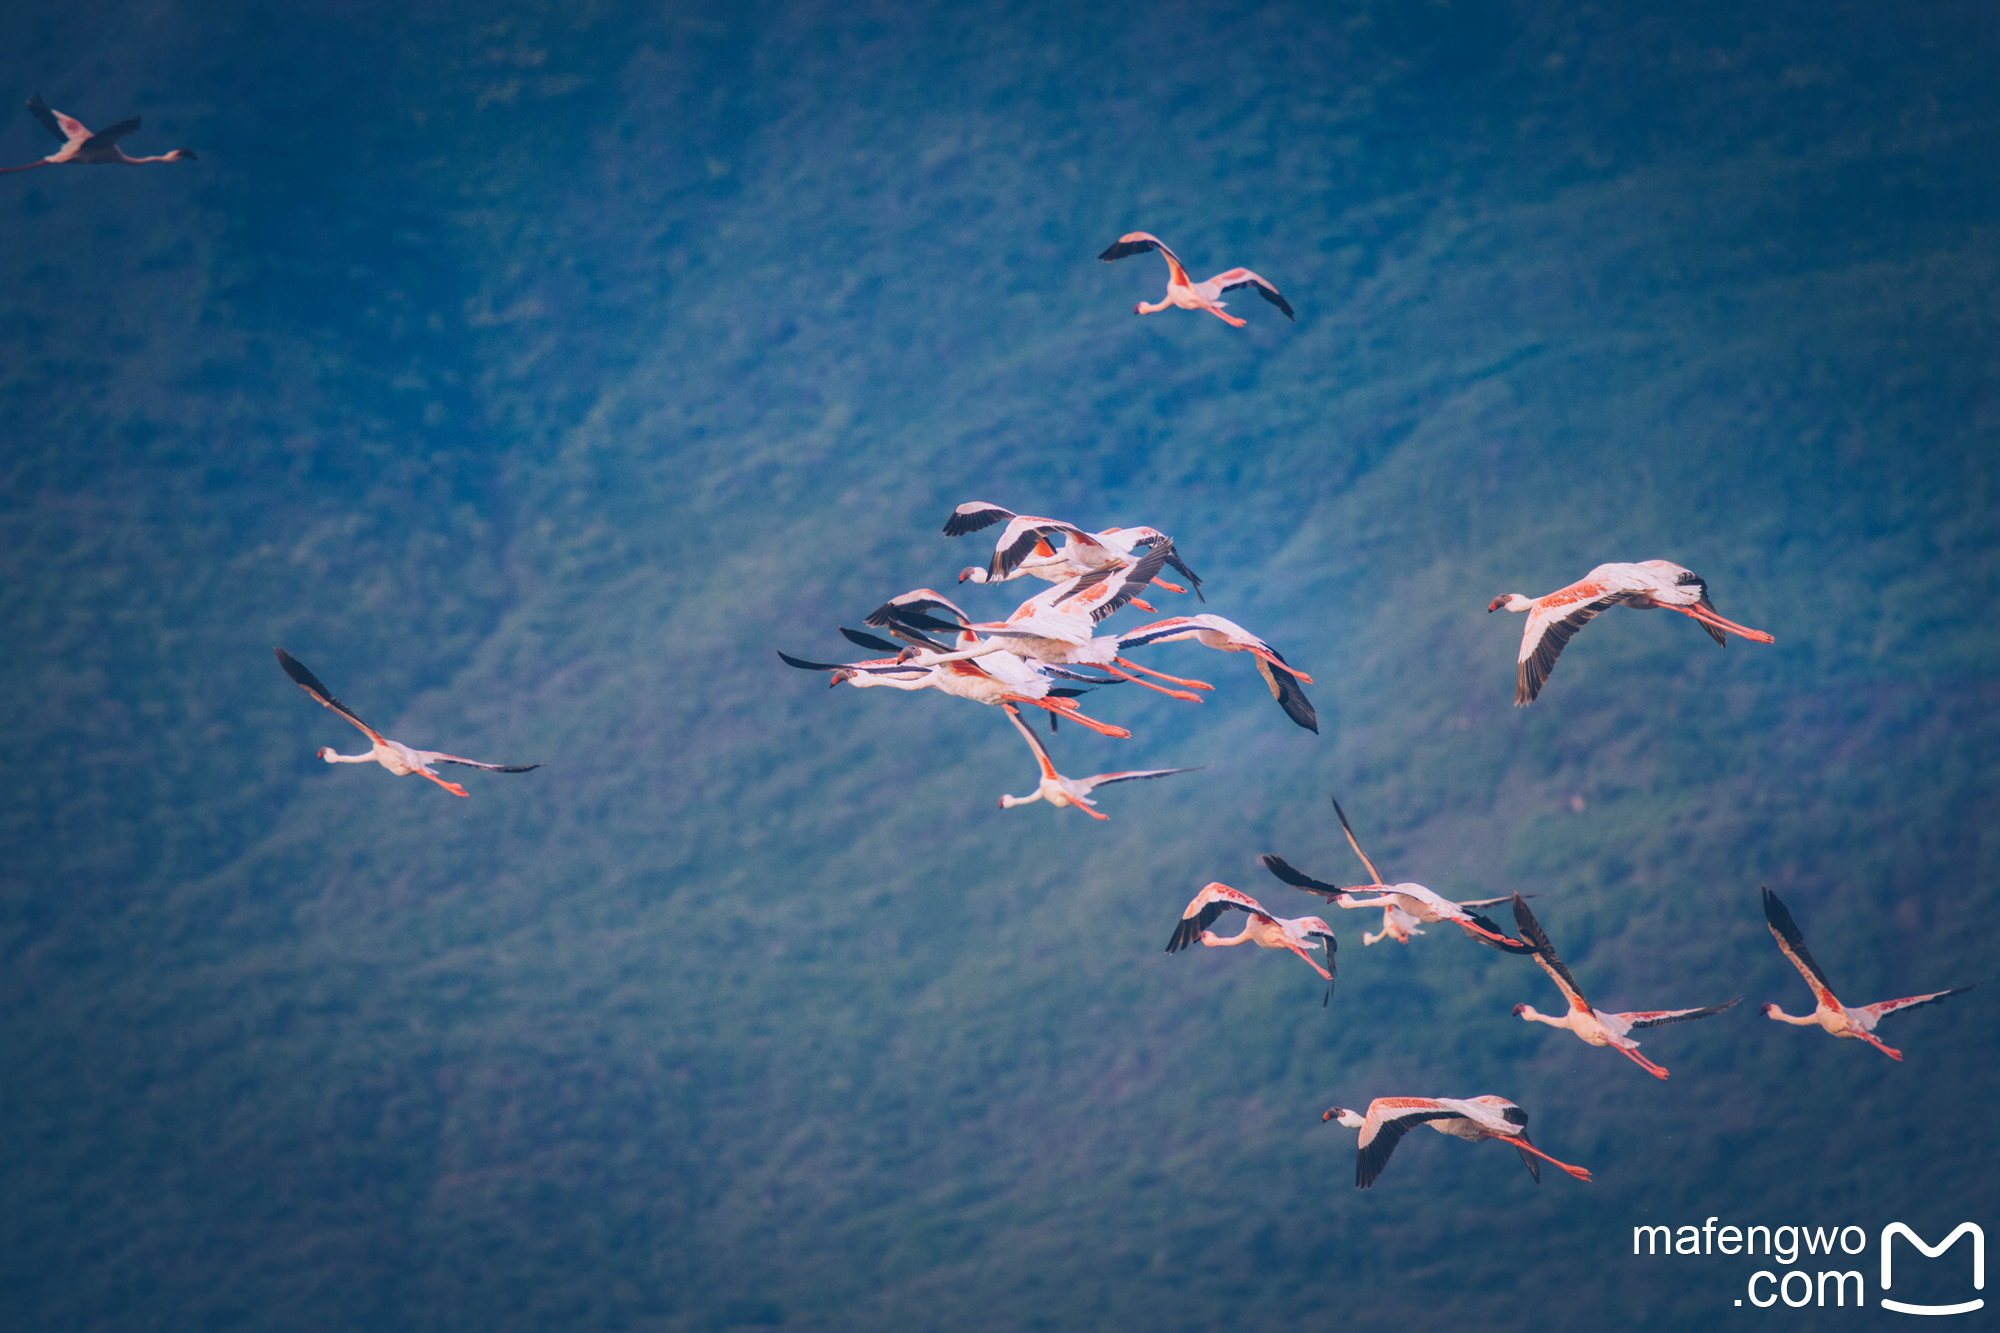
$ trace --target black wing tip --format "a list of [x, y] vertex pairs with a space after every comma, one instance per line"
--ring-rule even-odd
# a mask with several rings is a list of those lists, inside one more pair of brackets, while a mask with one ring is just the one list
[[858, 646], [878, 651], [884, 651], [893, 655], [902, 652], [902, 647], [876, 636], [853, 630], [842, 626], [838, 627], [841, 635]]

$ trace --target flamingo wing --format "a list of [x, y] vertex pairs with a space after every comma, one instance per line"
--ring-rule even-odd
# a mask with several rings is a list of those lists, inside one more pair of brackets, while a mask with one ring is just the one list
[[1199, 942], [1201, 935], [1227, 910], [1242, 910], [1253, 915], [1275, 920], [1261, 904], [1249, 895], [1219, 882], [1212, 882], [1203, 888], [1188, 905], [1165, 951], [1171, 954]]
[[897, 644], [874, 635], [849, 629], [843, 626], [838, 628], [841, 635], [858, 646], [888, 653], [893, 655], [901, 652], [901, 647]]
[[1643, 1029], [1663, 1026], [1706, 1017], [1726, 1011], [1740, 1002], [1740, 996], [1723, 1004], [1696, 1008], [1668, 1011], [1634, 1011], [1613, 1016], [1627, 1021], [1628, 1029]]
[[1247, 286], [1254, 287], [1265, 300], [1280, 309], [1288, 319], [1296, 320], [1293, 309], [1274, 285], [1248, 269], [1239, 267], [1217, 275], [1209, 281], [1217, 285], [1218, 292], [1225, 292]]
[[1514, 914], [1522, 937], [1530, 946], [1537, 962], [1551, 977], [1565, 994], [1573, 1008], [1590, 1008], [1578, 984], [1557, 955], [1543, 928], [1519, 896], [1514, 895]]
[[1200, 767], [1161, 770], [1127, 771], [1096, 775], [1080, 780], [1087, 790], [1128, 781], [1154, 779], [1185, 772], [1201, 771]]
[[1178, 257], [1167, 245], [1151, 234], [1142, 231], [1125, 234], [1099, 255], [1101, 261], [1110, 262], [1134, 255], [1157, 250], [1169, 264], [1173, 281], [1181, 285], [1192, 285], [1184, 267]]
[[81, 151], [112, 148], [117, 141], [138, 130], [141, 125], [141, 118], [135, 116], [116, 123], [88, 137], [83, 143]]
[[[1297, 725], [1314, 733], [1318, 733], [1316, 711], [1291, 671], [1276, 672], [1261, 656], [1256, 656], [1256, 665], [1275, 699], [1289, 718]], [[1270, 655], [1283, 663], [1281, 656], [1273, 648]]]
[[1030, 516], [1017, 516], [1009, 522], [998, 541], [988, 572], [989, 581], [1000, 581], [1005, 579], [1054, 534], [1061, 534], [1085, 546], [1100, 546], [1090, 534], [1062, 521]]
[[1173, 549], [1171, 539], [1153, 547], [1146, 556], [1130, 566], [1099, 568], [1077, 578], [1068, 589], [1053, 599], [1051, 607], [1059, 607], [1065, 602], [1078, 599], [1079, 605], [1069, 609], [1087, 612], [1092, 622], [1100, 622], [1135, 599], [1165, 564]]
[[1371, 1104], [1357, 1144], [1356, 1188], [1367, 1189], [1378, 1179], [1397, 1144], [1408, 1132], [1422, 1124], [1442, 1120], [1468, 1118], [1460, 1112], [1439, 1106], [1434, 1099], [1377, 1099]]
[[957, 506], [942, 530], [945, 535], [955, 537], [981, 530], [995, 523], [1014, 518], [1014, 513], [1000, 506], [984, 502], [970, 502]]
[[[1877, 1022], [1882, 1016], [1939, 1002], [1946, 998], [1975, 988], [1975, 984], [1939, 992], [1886, 1001], [1859, 1007], [1858, 1012], [1870, 1015]], [[1872, 1020], [1868, 1025], [1871, 1032], [1873, 1027]]]
[[1528, 618], [1518, 656], [1516, 706], [1531, 704], [1544, 686], [1557, 659], [1570, 639], [1596, 616], [1625, 600], [1629, 593], [1615, 592], [1604, 595], [1606, 586], [1599, 580], [1586, 580], [1540, 599]]
[[1820, 1003], [1836, 1010], [1843, 1008], [1806, 945], [1802, 932], [1781, 900], [1765, 886], [1761, 890], [1767, 924], [1782, 951], [1802, 975]]
[[[912, 624], [915, 628], [950, 631], [970, 624], [969, 616], [950, 599], [928, 588], [920, 588], [891, 599], [868, 614], [864, 623], [877, 628], [885, 628], [897, 622]], [[955, 627], [925, 614], [936, 610], [948, 611], [957, 622]]]
[[930, 669], [930, 664], [921, 663], [899, 664], [888, 662], [871, 662], [844, 664], [819, 663], [793, 657], [779, 650], [777, 654], [786, 664], [798, 669], [817, 671], [839, 671], [843, 670], [881, 674], [896, 674], [900, 675], [919, 674]]
[[1035, 755], [1043, 778], [1055, 779], [1059, 777], [1050, 757], [1036, 734], [1027, 726], [1014, 704], [1009, 703], [1002, 706], [1014, 726], [1027, 741]]
[[430, 756], [433, 762], [467, 766], [493, 772], [516, 773], [532, 771], [542, 766], [540, 763], [523, 766], [507, 766], [488, 763], [433, 752]]
[[26, 105], [31, 114], [57, 139], [66, 143], [89, 138], [91, 132], [77, 120], [48, 106], [39, 93], [32, 94]]
[[297, 684], [321, 704], [346, 719], [377, 743], [384, 743], [385, 739], [333, 696], [328, 688], [303, 664], [279, 647], [274, 650], [280, 665]]
[[1347, 890], [1311, 877], [1297, 870], [1284, 860], [1274, 854], [1262, 854], [1257, 858], [1267, 871], [1286, 884], [1321, 897], [1329, 902], [1333, 902]]

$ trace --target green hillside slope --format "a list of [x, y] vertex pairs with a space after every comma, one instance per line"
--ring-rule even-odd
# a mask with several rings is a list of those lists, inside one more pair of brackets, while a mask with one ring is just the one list
[[[0, 1292], [22, 1328], [1262, 1328], [1298, 1324], [1663, 1330], [1730, 1316], [1748, 1266], [1642, 1264], [1622, 1252], [1636, 1223], [1951, 1224], [1993, 1198], [1986, 990], [1890, 1022], [1904, 1063], [1757, 1016], [1807, 996], [1761, 923], [1757, 885], [1782, 893], [1850, 1004], [1985, 980], [1993, 951], [2000, 570], [1994, 31], [1977, 6], [1589, 11], [1480, 5], [972, 11], [889, 6], [317, 8], [128, 5], [0, 18], [0, 97], [35, 92], [96, 125], [142, 111], [142, 152], [195, 146], [187, 167], [33, 172], [0, 180], [0, 402], [4, 716], [15, 749], [0, 886]], [[1065, 773], [1201, 764], [1202, 772], [1105, 792], [1106, 822], [994, 801], [1030, 789], [1033, 761], [998, 712], [936, 696], [829, 689], [773, 652], [824, 660], [885, 596], [928, 585], [998, 616], [1029, 592], [952, 583], [991, 546], [937, 528], [969, 500], [1173, 533], [1209, 599], [1312, 675], [1318, 737], [1288, 723], [1245, 658], [1166, 646], [1145, 661], [1218, 687], [1199, 707], [1121, 686], [1082, 701], [1132, 740], [1065, 727], [1049, 743]], [[1644, 1039], [1670, 1081], [1508, 1014], [1557, 999], [1541, 971], [1435, 927], [1408, 946], [1360, 944], [1378, 916], [1319, 907], [1255, 866], [1270, 851], [1325, 879], [1362, 879], [1326, 800], [1336, 791], [1382, 872], [1461, 898], [1523, 892], [1601, 1006], [1743, 1005]], [[1778, 639], [1719, 650], [1678, 616], [1612, 612], [1578, 637], [1532, 709], [1511, 707], [1520, 618], [1482, 612], [1496, 593], [1550, 591], [1602, 561], [1661, 557], [1700, 571], [1724, 614]], [[1489, 1093], [1529, 1109], [1537, 1144], [1597, 1176], [1530, 1183], [1508, 1149], [1412, 1136], [1373, 1191], [1353, 1190], [1353, 1136], [1318, 1113], [1383, 1095]], [[1334, 1002], [1294, 960], [1250, 949], [1162, 953], [1182, 904], [1216, 878], [1340, 930]], [[387, 735], [538, 772], [464, 777], [471, 799], [312, 758], [358, 737], [284, 679], [281, 644]], [[1093, 256], [1135, 226], [1163, 235], [1200, 275], [1246, 263], [1281, 286], [1300, 317], [1240, 298], [1246, 329], [1181, 311], [1134, 319], [1165, 267]], [[49, 151], [26, 115], [0, 120], [7, 164]]]

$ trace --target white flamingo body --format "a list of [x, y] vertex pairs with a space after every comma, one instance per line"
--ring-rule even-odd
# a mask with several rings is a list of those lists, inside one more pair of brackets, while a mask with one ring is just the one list
[[1501, 609], [1529, 615], [1517, 657], [1517, 706], [1526, 706], [1538, 696], [1564, 646], [1575, 633], [1604, 610], [1620, 605], [1636, 609], [1669, 609], [1695, 618], [1719, 644], [1726, 646], [1728, 634], [1764, 643], [1774, 642], [1773, 635], [1728, 621], [1715, 611], [1704, 580], [1683, 567], [1658, 559], [1635, 563], [1608, 563], [1597, 566], [1582, 580], [1533, 600], [1520, 593], [1504, 594], [1490, 602], [1488, 612]]
[[1536, 1148], [1527, 1137], [1528, 1114], [1511, 1101], [1489, 1094], [1467, 1099], [1420, 1097], [1374, 1098], [1365, 1115], [1339, 1106], [1329, 1108], [1321, 1119], [1361, 1130], [1357, 1144], [1356, 1188], [1367, 1189], [1378, 1179], [1400, 1138], [1421, 1124], [1438, 1132], [1474, 1142], [1492, 1138], [1514, 1145], [1537, 1185], [1540, 1178], [1538, 1159], [1547, 1161], [1579, 1180], [1591, 1181], [1589, 1170], [1561, 1162]]
[[1636, 1029], [1646, 1029], [1716, 1015], [1736, 1005], [1738, 998], [1719, 1005], [1668, 1011], [1638, 1011], [1611, 1013], [1596, 1010], [1586, 1000], [1578, 984], [1557, 955], [1546, 933], [1517, 894], [1514, 899], [1514, 914], [1523, 938], [1531, 944], [1535, 960], [1563, 992], [1568, 1002], [1568, 1011], [1559, 1017], [1540, 1013], [1528, 1004], [1516, 1004], [1513, 1013], [1524, 1020], [1567, 1029], [1589, 1045], [1614, 1048], [1660, 1080], [1669, 1077], [1667, 1070], [1638, 1053], [1639, 1042], [1626, 1034]]
[[1844, 1006], [1832, 991], [1821, 969], [1805, 945], [1803, 935], [1783, 903], [1765, 887], [1762, 892], [1767, 925], [1786, 957], [1794, 964], [1816, 996], [1816, 1008], [1810, 1015], [1788, 1015], [1774, 1003], [1765, 1003], [1761, 1012], [1773, 1020], [1793, 1025], [1815, 1025], [1837, 1038], [1862, 1040], [1896, 1061], [1903, 1059], [1900, 1050], [1889, 1047], [1873, 1034], [1882, 1016], [1926, 1005], [1974, 988], [1969, 986], [1855, 1007]]
[[1040, 770], [1040, 778], [1035, 793], [1025, 796], [1001, 795], [998, 804], [1003, 809], [1043, 800], [1057, 808], [1069, 807], [1077, 809], [1097, 820], [1106, 820], [1110, 817], [1099, 813], [1090, 794], [1097, 787], [1128, 781], [1152, 779], [1195, 770], [1186, 768], [1106, 773], [1080, 779], [1070, 779], [1059, 774], [1041, 741], [1021, 718], [1017, 709], [1011, 704], [1005, 706], [1010, 719], [1035, 754]]
[[37, 92], [27, 101], [28, 110], [63, 144], [57, 151], [36, 162], [0, 169], [0, 174], [58, 165], [138, 165], [196, 160], [196, 154], [187, 149], [176, 149], [166, 154], [135, 158], [126, 154], [117, 141], [140, 129], [141, 117], [131, 117], [95, 134], [75, 118], [49, 108]]
[[313, 698], [348, 721], [369, 737], [372, 743], [370, 751], [356, 755], [342, 755], [329, 746], [318, 750], [318, 757], [330, 764], [374, 762], [396, 776], [421, 775], [461, 798], [469, 795], [461, 785], [445, 780], [433, 771], [433, 765], [441, 763], [472, 767], [495, 772], [517, 773], [531, 771], [541, 765], [507, 766], [474, 761], [446, 753], [417, 750], [385, 737], [362, 721], [333, 695], [313, 673], [281, 648], [276, 648], [276, 655], [281, 666], [293, 680]]
[[[1332, 988], [1337, 942], [1330, 927], [1320, 917], [1278, 918], [1251, 896], [1220, 882], [1210, 882], [1189, 902], [1165, 951], [1172, 954], [1199, 942], [1207, 947], [1230, 947], [1247, 943], [1263, 948], [1288, 950], [1312, 967], [1328, 984], [1328, 997]], [[1232, 937], [1217, 936], [1209, 927], [1228, 910], [1243, 910], [1249, 917], [1242, 931]], [[1323, 967], [1310, 953], [1324, 944], [1327, 963]]]
[[1135, 314], [1152, 314], [1171, 308], [1206, 311], [1234, 327], [1242, 327], [1248, 322], [1225, 312], [1226, 303], [1220, 299], [1223, 293], [1241, 287], [1252, 287], [1267, 301], [1281, 310], [1289, 320], [1296, 318], [1290, 305], [1272, 284], [1247, 268], [1232, 268], [1203, 282], [1193, 282], [1176, 254], [1163, 242], [1148, 232], [1132, 232], [1121, 237], [1098, 256], [1105, 263], [1151, 251], [1158, 251], [1168, 264], [1169, 278], [1166, 296], [1157, 303], [1138, 302], [1133, 309]]

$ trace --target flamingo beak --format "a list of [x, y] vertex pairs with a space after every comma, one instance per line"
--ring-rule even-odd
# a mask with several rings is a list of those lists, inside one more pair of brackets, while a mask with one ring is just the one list
[[1517, 1003], [1512, 1012], [1514, 1016], [1521, 1017], [1524, 1013], [1528, 1006], [1524, 1003]]
[[1488, 613], [1501, 609], [1506, 603], [1507, 597], [1503, 595], [1492, 600], [1487, 609]]

